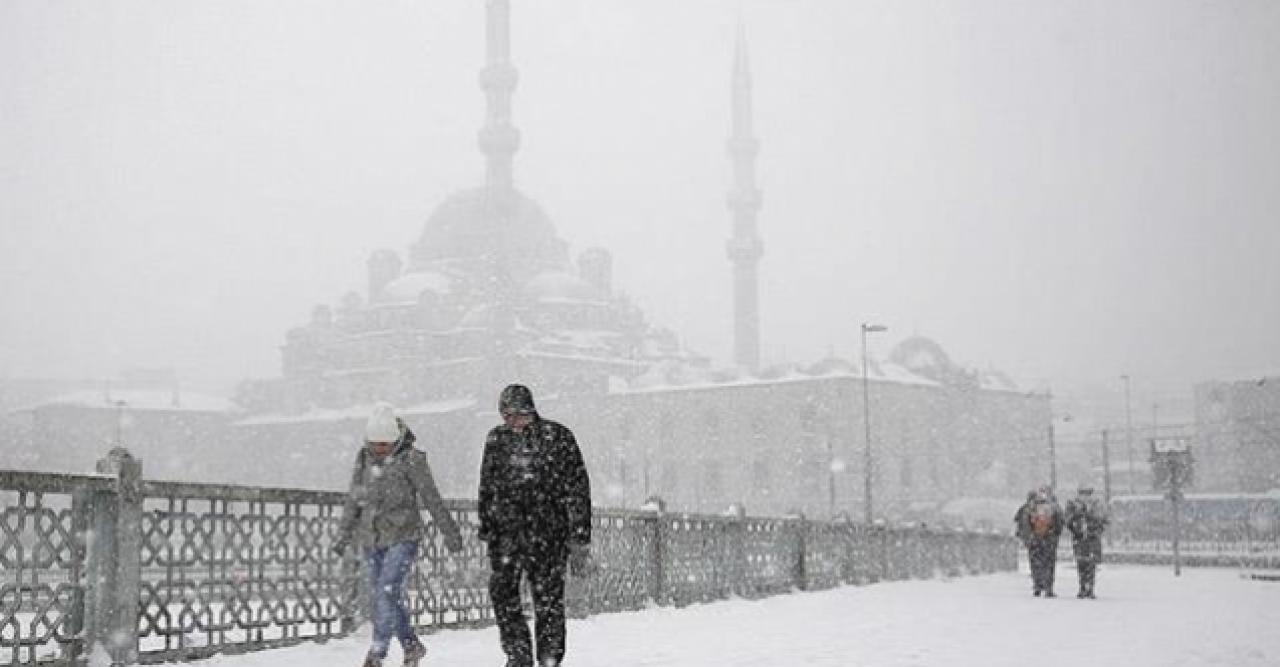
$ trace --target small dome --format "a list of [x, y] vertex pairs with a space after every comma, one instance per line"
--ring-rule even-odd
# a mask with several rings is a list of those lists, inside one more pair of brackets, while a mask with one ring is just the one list
[[567, 301], [590, 302], [603, 302], [605, 298], [598, 288], [567, 272], [546, 272], [538, 275], [525, 285], [524, 292], [526, 297], [541, 302], [562, 302]]
[[390, 301], [416, 301], [421, 293], [429, 291], [442, 295], [450, 293], [453, 285], [453, 279], [442, 273], [431, 271], [419, 271], [404, 275], [388, 283], [384, 290]]
[[902, 341], [894, 348], [889, 357], [892, 364], [907, 369], [912, 374], [944, 384], [972, 386], [976, 385], [976, 375], [955, 363], [947, 354], [940, 345], [931, 339], [921, 336], [915, 336]]
[[893, 350], [889, 356], [891, 361], [914, 372], [926, 372], [936, 370], [955, 370], [955, 365], [939, 344], [931, 339], [920, 336], [914, 336], [899, 343]]

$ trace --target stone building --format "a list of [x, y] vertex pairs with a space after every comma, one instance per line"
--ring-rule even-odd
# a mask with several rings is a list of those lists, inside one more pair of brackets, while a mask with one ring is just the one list
[[1195, 460], [1195, 490], [1203, 492], [1266, 492], [1280, 488], [1280, 377], [1273, 376], [1250, 380], [1205, 382], [1194, 386], [1196, 431], [1193, 448]]

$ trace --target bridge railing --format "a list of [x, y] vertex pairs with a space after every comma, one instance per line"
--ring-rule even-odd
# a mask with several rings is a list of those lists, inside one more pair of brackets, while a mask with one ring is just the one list
[[[140, 462], [118, 448], [98, 464], [99, 476], [0, 471], [0, 665], [83, 664], [90, 653], [106, 654], [112, 664], [156, 663], [343, 637], [367, 616], [368, 600], [361, 559], [353, 548], [343, 559], [333, 553], [345, 493], [143, 480]], [[597, 566], [588, 577], [570, 580], [566, 596], [570, 614], [579, 615], [768, 595], [887, 580], [984, 573], [1016, 568], [1016, 543], [1004, 536], [807, 520], [802, 517], [715, 516], [596, 508], [591, 552]], [[478, 515], [473, 501], [449, 500], [446, 505], [464, 534], [464, 551], [449, 555], [435, 526], [429, 524], [406, 593], [412, 623], [422, 629], [481, 625], [493, 622], [487, 588], [489, 568], [484, 546], [477, 538]]]

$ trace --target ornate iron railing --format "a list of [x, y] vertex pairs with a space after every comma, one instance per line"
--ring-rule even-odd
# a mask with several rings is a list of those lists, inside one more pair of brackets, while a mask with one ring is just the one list
[[52, 660], [72, 660], [83, 653], [83, 631], [87, 621], [85, 600], [88, 560], [90, 500], [93, 494], [110, 490], [116, 480], [110, 477], [0, 471], [0, 664], [26, 664]]
[[[345, 494], [291, 489], [143, 481], [139, 462], [120, 449], [98, 464], [103, 476], [0, 472], [0, 666], [44, 663], [81, 664], [89, 650], [105, 652], [114, 664], [155, 663], [267, 648], [346, 635], [367, 615], [367, 591], [356, 549], [339, 559], [332, 551]], [[592, 551], [597, 567], [588, 577], [569, 581], [567, 607], [575, 615], [637, 609], [652, 603], [679, 605], [877, 581], [1015, 569], [1016, 549], [1008, 537], [781, 518], [671, 514], [655, 511], [595, 510]], [[475, 502], [452, 500], [446, 504], [462, 530], [465, 548], [461, 554], [447, 554], [435, 526], [429, 525], [406, 594], [412, 622], [423, 629], [492, 623], [487, 587], [489, 569], [484, 547], [476, 538], [478, 523]]]

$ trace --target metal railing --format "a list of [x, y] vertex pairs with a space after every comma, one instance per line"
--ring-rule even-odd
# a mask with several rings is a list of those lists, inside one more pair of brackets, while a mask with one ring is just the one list
[[[356, 551], [341, 559], [329, 549], [336, 539], [344, 493], [290, 489], [143, 481], [140, 462], [118, 448], [99, 464], [100, 475], [69, 475], [0, 471], [0, 665], [83, 664], [90, 651], [103, 652], [117, 665], [186, 660], [344, 636], [367, 616], [367, 591]], [[567, 607], [573, 616], [638, 609], [650, 604], [678, 605], [889, 580], [984, 573], [1016, 568], [1016, 542], [996, 535], [812, 521], [799, 517], [710, 516], [596, 508], [592, 550], [597, 567], [590, 576], [568, 582]], [[478, 522], [475, 502], [451, 500], [446, 505], [461, 529], [465, 546], [461, 554], [447, 554], [437, 529], [429, 523], [406, 594], [412, 622], [421, 629], [491, 624], [485, 547], [476, 537]]]

